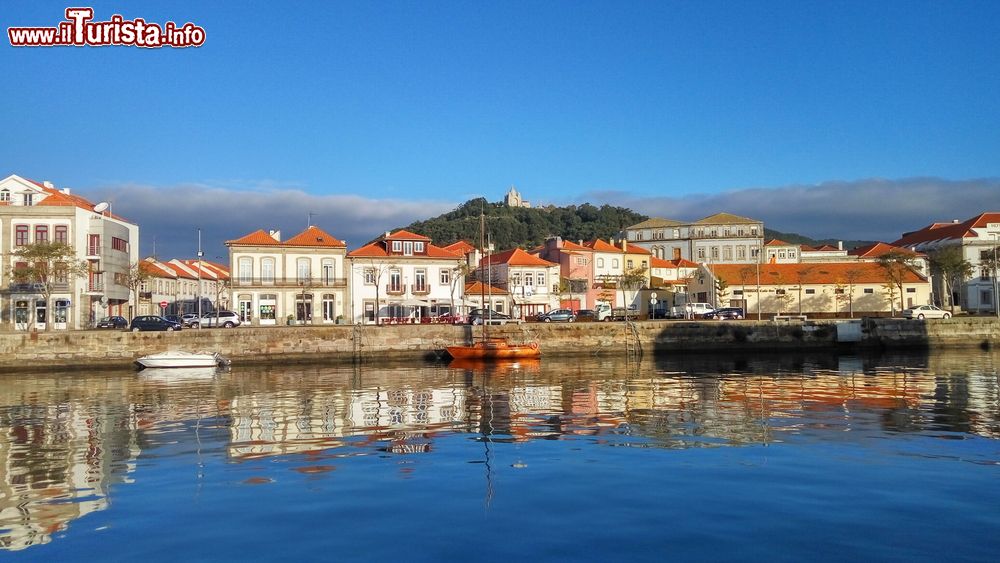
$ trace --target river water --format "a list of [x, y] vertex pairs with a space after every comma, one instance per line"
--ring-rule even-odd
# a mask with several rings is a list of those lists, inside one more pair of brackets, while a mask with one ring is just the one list
[[0, 375], [0, 559], [53, 561], [412, 560], [434, 561], [615, 560], [857, 560], [996, 561], [1000, 548], [1000, 354], [979, 351], [866, 357], [829, 355], [682, 356], [630, 362], [586, 356], [498, 366], [437, 364], [241, 367], [222, 372], [77, 372]]

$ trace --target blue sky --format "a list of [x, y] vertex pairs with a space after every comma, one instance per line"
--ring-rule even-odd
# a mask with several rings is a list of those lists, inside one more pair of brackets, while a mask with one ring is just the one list
[[[512, 183], [534, 202], [561, 204], [585, 202], [628, 203], [642, 213], [692, 220], [719, 211], [757, 215], [770, 227], [819, 236], [895, 239], [902, 230], [1000, 207], [1000, 94], [1000, 3], [994, 2], [238, 2], [90, 2], [99, 21], [116, 14], [161, 23], [190, 21], [206, 28], [207, 42], [197, 49], [79, 48], [0, 48], [0, 67], [7, 84], [0, 96], [0, 175], [14, 173], [115, 200], [164, 244], [172, 237], [157, 220], [168, 205], [191, 214], [194, 202], [234, 214], [229, 228], [213, 233], [224, 240], [264, 226], [299, 230], [309, 209], [322, 210], [315, 223], [359, 244], [381, 230], [435, 215], [479, 194], [496, 201]], [[938, 188], [940, 197], [906, 215], [906, 223], [860, 232], [850, 208], [829, 207], [852, 198], [853, 186], [881, 185], [897, 201], [915, 178]], [[56, 25], [68, 4], [13, 0], [0, 7], [0, 23], [7, 26]], [[798, 225], [793, 194], [812, 202], [825, 192], [831, 200], [826, 213]], [[728, 196], [751, 193], [775, 202], [759, 209], [728, 208]], [[203, 221], [180, 215], [167, 222], [179, 229]], [[258, 196], [267, 199], [252, 213], [240, 204]], [[956, 185], [966, 190], [955, 204]]]

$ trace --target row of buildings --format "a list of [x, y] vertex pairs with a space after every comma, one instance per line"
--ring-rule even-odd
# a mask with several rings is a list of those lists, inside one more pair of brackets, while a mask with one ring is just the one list
[[[653, 316], [688, 302], [706, 302], [718, 307], [736, 305], [765, 316], [786, 312], [823, 316], [890, 314], [899, 308], [931, 302], [979, 313], [996, 312], [996, 280], [990, 259], [1000, 242], [1000, 212], [984, 213], [963, 222], [937, 223], [904, 235], [894, 243], [879, 243], [849, 250], [832, 246], [816, 248], [765, 239], [763, 222], [722, 212], [693, 222], [653, 218], [624, 229], [619, 238], [569, 242], [555, 235], [536, 248], [501, 249], [485, 253], [464, 241], [441, 247], [422, 234], [405, 231], [389, 232], [350, 252], [342, 240], [314, 225], [284, 240], [279, 231], [261, 229], [228, 241], [229, 264], [201, 260], [138, 258], [139, 226], [113, 214], [107, 204], [90, 202], [66, 189], [12, 175], [0, 181], [0, 247], [6, 260], [0, 276], [0, 327], [10, 330], [89, 328], [100, 317], [112, 315], [162, 314], [232, 309], [251, 325], [425, 322], [483, 307], [524, 319], [555, 308], [590, 309], [603, 302]], [[48, 284], [17, 283], [18, 249], [46, 241], [69, 243], [86, 269], [84, 275], [48, 280]], [[946, 247], [958, 247], [975, 272], [961, 280], [944, 280], [932, 272], [930, 255]], [[903, 275], [892, 276], [877, 261], [888, 253], [905, 253], [910, 261]]]

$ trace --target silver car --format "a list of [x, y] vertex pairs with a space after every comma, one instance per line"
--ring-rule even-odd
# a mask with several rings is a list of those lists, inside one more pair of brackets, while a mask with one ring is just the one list
[[902, 313], [902, 317], [909, 319], [947, 319], [951, 317], [950, 313], [933, 305], [923, 305], [905, 309]]
[[216, 311], [216, 312], [204, 314], [200, 319], [194, 320], [190, 323], [192, 328], [207, 328], [220, 326], [226, 328], [233, 328], [241, 325], [240, 317], [234, 312], [228, 311]]

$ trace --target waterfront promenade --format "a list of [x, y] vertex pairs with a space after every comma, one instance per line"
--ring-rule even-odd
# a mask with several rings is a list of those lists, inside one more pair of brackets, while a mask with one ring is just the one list
[[[74, 331], [0, 334], [0, 371], [18, 371], [81, 366], [126, 366], [139, 356], [169, 350], [216, 351], [240, 363], [345, 363], [360, 361], [442, 358], [444, 346], [467, 341], [481, 332], [481, 327], [442, 325], [366, 326], [339, 325], [320, 327], [288, 327], [188, 330], [177, 332]], [[796, 322], [750, 321], [727, 322], [709, 321], [637, 321], [635, 334], [645, 356], [684, 352], [816, 350], [867, 348], [923, 347], [932, 349], [973, 348], [991, 349], [1000, 346], [1000, 321], [994, 318], [966, 317], [948, 320], [922, 321], [882, 318]], [[491, 334], [540, 342], [546, 357], [612, 356], [625, 354], [628, 334], [624, 323], [577, 323], [567, 324], [534, 323], [491, 328]]]

